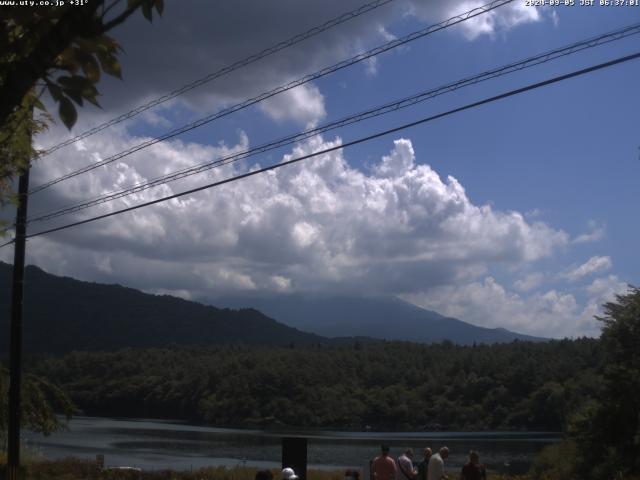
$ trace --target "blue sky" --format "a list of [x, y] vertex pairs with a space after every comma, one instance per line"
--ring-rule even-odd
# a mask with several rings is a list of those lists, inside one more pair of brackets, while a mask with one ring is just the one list
[[[640, 262], [635, 250], [640, 232], [635, 212], [640, 199], [640, 133], [638, 129], [640, 61], [632, 62], [447, 117], [251, 181], [31, 241], [28, 260], [51, 272], [203, 300], [246, 292], [274, 295], [301, 292], [319, 294], [396, 295], [430, 309], [477, 324], [545, 336], [598, 335], [597, 307], [629, 283], [637, 285]], [[562, 7], [535, 9], [517, 1], [474, 23], [448, 29], [309, 84], [59, 186], [32, 200], [33, 213], [80, 200], [209, 159], [226, 151], [239, 150], [532, 55], [640, 21], [640, 7]], [[164, 17], [151, 25], [137, 18], [114, 34], [123, 46], [124, 82], [106, 80], [102, 86], [104, 111], [84, 109], [73, 134], [296, 33], [358, 6], [360, 2], [272, 2], [268, 8], [250, 0], [218, 4], [169, 2]], [[479, 4], [472, 2], [404, 2], [397, 0], [357, 20], [194, 91], [132, 121], [89, 138], [40, 161], [34, 169], [33, 184], [57, 176], [187, 122], [368, 49]], [[639, 50], [639, 36], [632, 37], [449, 94], [402, 111], [321, 136], [296, 147], [298, 154], [352, 139]], [[290, 147], [221, 169], [64, 219], [78, 219], [233, 175], [255, 166], [278, 162], [293, 151]], [[56, 125], [38, 141], [46, 147], [70, 135]]]

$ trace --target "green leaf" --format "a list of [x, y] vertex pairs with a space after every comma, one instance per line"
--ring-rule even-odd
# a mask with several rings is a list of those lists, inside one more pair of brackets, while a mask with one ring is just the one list
[[120, 64], [116, 56], [110, 52], [100, 50], [96, 52], [96, 53], [102, 69], [106, 74], [122, 79], [122, 73]]
[[158, 14], [162, 16], [164, 9], [164, 0], [155, 0], [155, 6], [158, 13]]
[[68, 89], [64, 89], [64, 94], [71, 99], [80, 106], [83, 106], [83, 100], [81, 92], [80, 92], [76, 90]]
[[151, 22], [152, 20], [152, 5], [150, 1], [146, 0], [141, 6], [142, 12], [145, 18]]
[[34, 101], [34, 107], [41, 111], [46, 112], [46, 109], [44, 105], [40, 100], [39, 98], [35, 98]]
[[59, 102], [59, 114], [60, 118], [68, 129], [71, 130], [77, 119], [77, 112], [72, 102], [66, 97], [62, 97]]
[[75, 43], [80, 50], [84, 52], [93, 52], [99, 47], [99, 43], [98, 39], [94, 38], [87, 38], [79, 37], [74, 40]]
[[80, 65], [75, 51], [73, 51], [78, 49], [68, 48], [60, 54], [57, 58], [58, 64], [63, 68], [69, 71], [74, 74], [77, 72]]
[[100, 68], [97, 61], [93, 55], [90, 56], [91, 60], [88, 62], [83, 64], [83, 70], [87, 78], [93, 83], [97, 83], [100, 79]]
[[57, 81], [59, 85], [66, 89], [74, 90], [80, 92], [87, 88], [95, 88], [92, 82], [88, 78], [78, 75], [74, 75], [72, 76], [62, 76], [58, 77]]
[[97, 89], [94, 94], [88, 94], [84, 95], [84, 98], [95, 106], [99, 108], [102, 108], [100, 104], [98, 102], [96, 98], [96, 97], [98, 94]]
[[84, 50], [78, 48], [74, 48], [74, 52], [77, 58], [86, 77], [93, 83], [97, 83], [100, 79], [100, 68], [97, 61], [93, 55]]
[[53, 83], [49, 82], [47, 82], [47, 87], [49, 91], [49, 92], [54, 100], [59, 101], [63, 96], [63, 92], [61, 88], [57, 85]]
[[96, 38], [94, 42], [95, 46], [94, 50], [97, 54], [98, 51], [103, 51], [114, 55], [123, 50], [118, 43], [112, 38], [107, 35], [103, 35]]
[[77, 104], [82, 105], [82, 98], [86, 99], [95, 105], [99, 107], [96, 97], [98, 96], [98, 91], [92, 81], [86, 77], [78, 76], [74, 76], [70, 77], [66, 76], [58, 77], [58, 82], [63, 88], [66, 95], [74, 100]]
[[63, 89], [65, 94], [72, 99], [79, 105], [83, 106], [83, 97], [95, 104], [96, 102], [95, 97], [99, 94], [95, 86], [88, 78], [77, 75], [71, 77], [65, 76], [58, 77], [58, 82]]

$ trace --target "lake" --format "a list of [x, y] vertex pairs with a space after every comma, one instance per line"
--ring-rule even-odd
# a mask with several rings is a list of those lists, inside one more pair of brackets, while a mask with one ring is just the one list
[[469, 450], [475, 449], [480, 452], [482, 462], [494, 470], [521, 470], [527, 467], [535, 454], [545, 446], [560, 439], [560, 434], [541, 432], [357, 432], [288, 430], [284, 432], [217, 428], [186, 424], [182, 422], [138, 419], [118, 419], [77, 416], [70, 422], [68, 431], [54, 433], [48, 437], [28, 432], [23, 435], [24, 445], [30, 453], [52, 459], [72, 457], [95, 459], [96, 454], [104, 454], [106, 466], [133, 466], [145, 469], [163, 469], [186, 470], [209, 466], [233, 466], [242, 465], [271, 468], [280, 466], [282, 435], [308, 437], [308, 458], [310, 468], [334, 469], [352, 467], [362, 468], [379, 450], [380, 442], [389, 443], [394, 458], [409, 446], [416, 452], [416, 459], [420, 461], [424, 447], [428, 446], [435, 450], [444, 444], [450, 448], [451, 454], [448, 460], [448, 468], [457, 471], [466, 460]]

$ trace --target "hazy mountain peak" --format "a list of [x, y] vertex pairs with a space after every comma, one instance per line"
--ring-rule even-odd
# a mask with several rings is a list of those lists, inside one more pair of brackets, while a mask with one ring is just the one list
[[389, 340], [401, 340], [427, 343], [448, 340], [461, 344], [507, 342], [517, 339], [539, 341], [544, 339], [512, 332], [502, 328], [486, 328], [473, 325], [454, 318], [448, 318], [436, 312], [422, 308], [393, 296], [325, 296], [302, 294], [289, 294], [268, 297], [262, 296], [222, 298], [215, 299], [213, 303], [230, 307], [251, 306], [290, 326], [327, 337], [366, 336]]

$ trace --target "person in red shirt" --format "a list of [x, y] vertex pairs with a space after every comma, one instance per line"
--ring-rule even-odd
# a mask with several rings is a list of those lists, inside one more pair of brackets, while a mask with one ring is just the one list
[[381, 445], [381, 452], [382, 454], [374, 459], [372, 465], [373, 480], [396, 480], [397, 469], [395, 460], [389, 455], [389, 446], [385, 445]]

